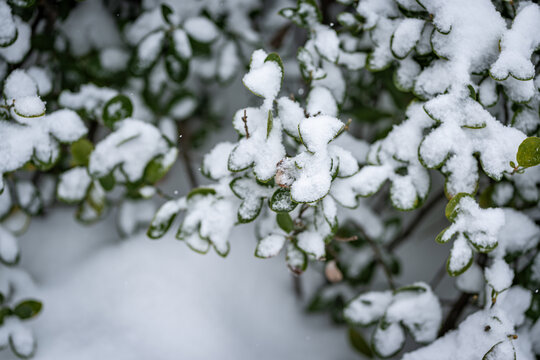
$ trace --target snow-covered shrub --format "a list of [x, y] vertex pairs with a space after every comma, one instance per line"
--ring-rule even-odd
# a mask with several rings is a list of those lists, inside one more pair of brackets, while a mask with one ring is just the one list
[[[184, 0], [131, 2], [90, 0], [58, 4], [47, 1], [0, 1], [0, 262], [0, 348], [9, 343], [16, 356], [31, 357], [37, 342], [20, 321], [37, 315], [42, 304], [32, 298], [32, 281], [14, 266], [21, 255], [16, 236], [24, 231], [33, 216], [43, 216], [58, 201], [74, 206], [77, 220], [93, 224], [115, 210], [119, 231], [124, 237], [148, 226], [148, 237], [161, 238], [173, 227], [177, 238], [201, 254], [213, 249], [223, 257], [232, 249], [228, 236], [236, 225], [255, 223], [254, 255], [264, 259], [282, 254], [289, 269], [298, 277], [309, 267], [324, 274], [326, 282], [309, 301], [309, 311], [329, 311], [336, 322], [348, 325], [352, 345], [366, 356], [391, 357], [406, 352], [402, 358], [532, 359], [540, 354], [540, 211], [539, 207], [540, 163], [540, 6], [534, 1], [474, 0], [354, 0], [328, 1]], [[448, 246], [448, 256], [432, 279], [401, 279], [399, 269], [414, 267], [416, 259], [406, 259], [398, 248], [414, 235], [425, 236]], [[209, 180], [201, 187], [189, 153], [228, 119], [231, 106], [238, 104], [231, 121], [238, 139], [220, 142], [203, 157], [199, 172]], [[180, 196], [166, 194], [158, 184], [179, 158], [183, 158], [192, 190]], [[445, 273], [455, 278], [456, 301], [441, 300], [436, 288]], [[424, 228], [427, 216], [441, 232], [432, 234]], [[424, 245], [416, 243], [418, 258], [429, 257]], [[251, 97], [233, 87], [241, 80]], [[154, 198], [167, 200], [156, 210]]]
[[[160, 238], [173, 224], [178, 213], [186, 212], [178, 225], [177, 238], [196, 251], [205, 252], [212, 246], [221, 256], [229, 252], [228, 236], [233, 226], [255, 221], [258, 241], [254, 255], [264, 258], [278, 255], [283, 249], [289, 269], [300, 275], [310, 263], [325, 262], [324, 271], [328, 282], [313, 299], [310, 310], [330, 309], [337, 321], [349, 321], [354, 345], [366, 355], [395, 356], [406, 343], [405, 328], [418, 343], [435, 343], [405, 356], [409, 359], [435, 358], [463, 340], [466, 351], [453, 353], [452, 358], [474, 359], [533, 358], [538, 344], [538, 284], [532, 275], [537, 269], [540, 229], [538, 223], [539, 141], [538, 137], [540, 88], [538, 69], [540, 6], [531, 2], [404, 0], [341, 1], [345, 4], [319, 7], [315, 1], [299, 0], [296, 5], [280, 10], [280, 14], [306, 30], [307, 41], [298, 48], [296, 58], [299, 74], [309, 89], [305, 96], [280, 94], [283, 84], [297, 83], [297, 73], [288, 74], [287, 60], [261, 49], [252, 53], [249, 71], [243, 77], [244, 86], [261, 99], [256, 105], [239, 109], [233, 117], [233, 126], [240, 136], [238, 142], [221, 142], [204, 157], [201, 172], [214, 182], [164, 204], [156, 214], [147, 235]], [[445, 213], [450, 225], [432, 239], [452, 245], [445, 266], [462, 295], [444, 312], [433, 288], [441, 280], [398, 285], [399, 263], [410, 266], [395, 250], [445, 196], [448, 200]], [[389, 291], [365, 291], [378, 268], [387, 276]], [[479, 309], [454, 332], [444, 335], [455, 327], [466, 307]], [[375, 326], [370, 345], [357, 326]], [[396, 212], [419, 209], [416, 217]], [[393, 209], [384, 205], [386, 195]], [[435, 174], [444, 175], [444, 185]], [[362, 292], [353, 298], [360, 284]], [[336, 15], [337, 26], [329, 16]]]

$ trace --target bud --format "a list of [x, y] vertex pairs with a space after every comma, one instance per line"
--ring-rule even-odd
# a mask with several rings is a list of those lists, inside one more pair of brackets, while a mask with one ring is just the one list
[[325, 275], [328, 280], [332, 283], [336, 283], [342, 281], [343, 277], [343, 275], [339, 268], [338, 268], [337, 264], [335, 260], [330, 260], [332, 261], [327, 262], [325, 268]]

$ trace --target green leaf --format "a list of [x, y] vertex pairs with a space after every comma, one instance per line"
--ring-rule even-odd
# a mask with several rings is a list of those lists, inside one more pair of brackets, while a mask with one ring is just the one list
[[279, 213], [284, 212], [288, 213], [295, 209], [298, 203], [293, 202], [290, 194], [290, 190], [285, 188], [278, 188], [269, 200], [269, 205], [272, 210]]
[[13, 37], [5, 39], [2, 43], [2, 41], [0, 41], [0, 47], [7, 47], [11, 45], [17, 40], [18, 36], [18, 29], [15, 29], [15, 33], [14, 33]]
[[20, 302], [14, 309], [12, 313], [21, 319], [28, 319], [34, 317], [41, 311], [42, 307], [42, 303], [38, 301], [34, 300], [27, 300]]
[[89, 162], [90, 155], [95, 147], [93, 145], [88, 139], [82, 138], [72, 144], [70, 150], [72, 158], [73, 165], [78, 166], [87, 166]]
[[206, 188], [200, 187], [202, 188], [196, 188], [192, 190], [188, 193], [187, 198], [188, 200], [197, 195], [205, 196], [210, 195], [215, 195], [216, 193], [215, 189], [211, 188]]
[[447, 219], [453, 222], [457, 216], [459, 212], [459, 208], [458, 205], [462, 198], [466, 197], [467, 196], [471, 197], [472, 196], [466, 193], [458, 193], [458, 194], [451, 198], [451, 199], [448, 203], [445, 209], [445, 215]]
[[103, 177], [99, 178], [99, 182], [105, 191], [109, 191], [113, 189], [116, 181], [114, 176], [112, 172], [107, 175]]
[[263, 203], [263, 198], [248, 198], [242, 202], [238, 210], [237, 216], [239, 223], [248, 223], [256, 219], [260, 213]]
[[518, 149], [517, 156], [517, 160], [519, 165], [524, 167], [528, 167], [535, 166], [540, 164], [540, 137], [529, 137], [523, 141], [520, 145]]
[[131, 116], [133, 112], [133, 106], [130, 99], [126, 96], [121, 94], [116, 96], [111, 99], [106, 103], [102, 113], [104, 124], [111, 129], [113, 129], [116, 122], [123, 119], [127, 118]]
[[266, 138], [268, 138], [269, 137], [273, 127], [273, 118], [272, 111], [270, 110], [268, 111], [267, 126], [267, 133]]
[[162, 4], [161, 7], [161, 11], [163, 19], [165, 20], [167, 24], [172, 25], [172, 23], [170, 19], [170, 15], [174, 12], [173, 11], [167, 4]]
[[280, 228], [287, 233], [290, 233], [294, 228], [294, 223], [291, 217], [288, 213], [278, 213], [276, 216], [276, 220]]
[[369, 358], [373, 358], [373, 352], [369, 344], [361, 333], [355, 330], [354, 328], [350, 327], [348, 331], [348, 338], [351, 345], [355, 350]]
[[158, 156], [150, 161], [146, 167], [144, 173], [143, 178], [145, 182], [149, 184], [153, 184], [163, 178], [170, 168], [170, 166], [164, 166], [163, 161], [163, 156]]

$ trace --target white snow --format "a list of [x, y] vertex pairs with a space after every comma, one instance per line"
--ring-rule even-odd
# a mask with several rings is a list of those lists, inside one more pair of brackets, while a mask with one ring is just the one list
[[176, 148], [170, 148], [168, 143], [158, 129], [152, 125], [135, 119], [128, 118], [117, 123], [117, 129], [97, 144], [90, 157], [88, 169], [92, 177], [102, 177], [108, 175], [117, 167], [121, 169], [123, 174], [129, 182], [134, 182], [138, 180], [143, 176], [145, 168], [149, 162], [159, 156], [163, 156], [165, 161], [171, 154], [173, 162], [177, 152]]

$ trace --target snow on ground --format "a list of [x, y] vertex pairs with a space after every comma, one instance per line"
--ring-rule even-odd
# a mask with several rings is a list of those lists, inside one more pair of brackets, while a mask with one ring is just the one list
[[[347, 342], [344, 328], [333, 327], [327, 316], [306, 315], [293, 294], [291, 276], [282, 258], [263, 260], [254, 257], [255, 242], [252, 238], [252, 227], [240, 227], [231, 238], [231, 252], [225, 260], [212, 253], [204, 256], [194, 253], [170, 234], [160, 241], [152, 241], [141, 235], [125, 240], [118, 240], [112, 221], [106, 221], [88, 228], [76, 223], [69, 209], [56, 209], [47, 219], [35, 221], [23, 238], [23, 265], [36, 279], [44, 305], [43, 313], [31, 324], [38, 338], [38, 350], [35, 360], [153, 359], [157, 360], [180, 359], [358, 359]], [[0, 357], [11, 359], [5, 350]]]

